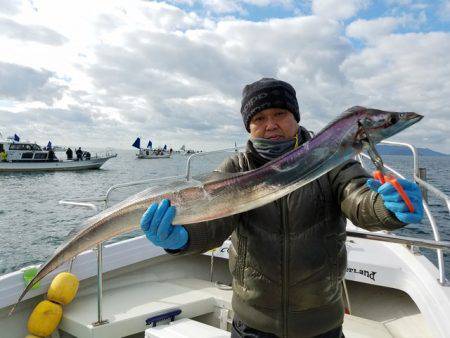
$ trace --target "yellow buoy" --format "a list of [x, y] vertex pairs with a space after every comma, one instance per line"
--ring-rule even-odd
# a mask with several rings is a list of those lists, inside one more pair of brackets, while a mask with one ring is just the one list
[[28, 331], [32, 334], [37, 336], [44, 337], [49, 336], [56, 329], [60, 322], [62, 317], [62, 306], [47, 300], [43, 300], [37, 305], [31, 314], [28, 321]]
[[48, 290], [47, 294], [47, 298], [52, 301], [64, 305], [66, 305], [72, 301], [76, 294], [78, 289], [79, 283], [77, 277], [73, 274], [66, 272], [62, 272], [57, 275], [53, 280]]

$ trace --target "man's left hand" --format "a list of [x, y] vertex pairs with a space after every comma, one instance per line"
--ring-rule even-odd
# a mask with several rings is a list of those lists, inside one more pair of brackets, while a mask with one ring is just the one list
[[413, 205], [414, 209], [413, 213], [410, 212], [408, 207], [400, 195], [391, 183], [387, 182], [388, 183], [381, 184], [378, 180], [370, 179], [367, 180], [367, 186], [372, 190], [380, 194], [384, 202], [385, 207], [389, 210], [394, 213], [399, 220], [405, 223], [419, 223], [423, 217], [423, 213], [422, 196], [421, 191], [417, 184], [404, 179], [397, 178], [397, 182], [401, 185], [411, 201]]

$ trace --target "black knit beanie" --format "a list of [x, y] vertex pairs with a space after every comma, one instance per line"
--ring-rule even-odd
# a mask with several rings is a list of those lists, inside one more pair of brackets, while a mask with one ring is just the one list
[[245, 86], [242, 93], [241, 112], [244, 124], [248, 132], [250, 132], [249, 125], [252, 117], [259, 112], [269, 108], [281, 108], [289, 110], [294, 116], [296, 121], [300, 122], [300, 114], [295, 90], [289, 83], [279, 80], [271, 78], [263, 78], [255, 82]]

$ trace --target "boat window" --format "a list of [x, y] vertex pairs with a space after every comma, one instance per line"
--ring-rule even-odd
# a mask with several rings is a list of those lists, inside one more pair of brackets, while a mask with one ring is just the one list
[[2, 143], [0, 143], [0, 152], [3, 152], [4, 151], [4, 147]]
[[9, 150], [32, 150], [32, 148], [30, 144], [11, 144], [9, 148]]
[[32, 144], [31, 146], [33, 151], [34, 150], [41, 151], [42, 150], [41, 147], [36, 144]]
[[27, 153], [23, 153], [21, 158], [24, 159], [32, 159], [33, 157], [33, 153], [31, 152], [25, 152]]
[[48, 158], [47, 157], [47, 153], [35, 153], [34, 155], [34, 159], [40, 160]]

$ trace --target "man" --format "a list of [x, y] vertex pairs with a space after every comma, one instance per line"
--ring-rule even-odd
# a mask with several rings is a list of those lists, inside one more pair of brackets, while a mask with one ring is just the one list
[[55, 154], [54, 150], [50, 147], [48, 150], [48, 161], [53, 161], [57, 160]]
[[[371, 178], [358, 162], [351, 160], [341, 165], [307, 185], [274, 202], [253, 210], [226, 218], [187, 226], [171, 224], [176, 211], [166, 199], [160, 205], [152, 204], [141, 220], [141, 226], [149, 240], [173, 254], [201, 253], [218, 246], [231, 234], [232, 246], [229, 251], [229, 264], [233, 279], [233, 297], [232, 304], [235, 314], [231, 337], [343, 337], [342, 328], [344, 310], [341, 292], [341, 283], [346, 271], [346, 217], [360, 227], [370, 230], [393, 230], [421, 220], [423, 213], [420, 190], [415, 184], [404, 180], [399, 180], [416, 208], [412, 214], [394, 188], [389, 183], [382, 185]], [[217, 169], [222, 172], [243, 172], [257, 168], [291, 150], [310, 139], [309, 131], [299, 126], [300, 116], [295, 90], [289, 83], [273, 79], [264, 78], [245, 87], [243, 93], [241, 112], [244, 124], [250, 135], [246, 151], [233, 155]]]
[[73, 158], [73, 152], [71, 148], [70, 147], [66, 150], [67, 160], [72, 160]]
[[83, 150], [82, 152], [81, 147], [79, 147], [76, 151], [77, 160], [80, 161], [82, 160]]

